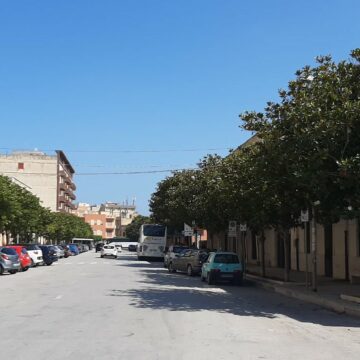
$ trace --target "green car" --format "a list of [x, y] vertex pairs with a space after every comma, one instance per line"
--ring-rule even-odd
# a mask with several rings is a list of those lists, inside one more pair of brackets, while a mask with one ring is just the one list
[[206, 262], [203, 264], [201, 274], [201, 281], [207, 281], [209, 285], [215, 284], [218, 281], [230, 281], [236, 284], [241, 285], [243, 277], [243, 267], [241, 263], [237, 254], [232, 252], [212, 252], [209, 256]]

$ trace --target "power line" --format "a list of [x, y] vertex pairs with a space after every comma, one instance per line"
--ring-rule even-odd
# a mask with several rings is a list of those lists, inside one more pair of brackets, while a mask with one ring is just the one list
[[[62, 150], [66, 153], [161, 153], [184, 152], [190, 152], [211, 151], [230, 150], [233, 148], [228, 147], [226, 148], [199, 148], [177, 149], [149, 149], [139, 150], [129, 149], [119, 150], [115, 149], [111, 150], [72, 150], [68, 149]], [[12, 148], [1, 147], [0, 150], [15, 151], [22, 151], [20, 150], [16, 150]], [[56, 151], [56, 149], [44, 149], [43, 152], [51, 152]], [[25, 149], [24, 152], [28, 152]]]

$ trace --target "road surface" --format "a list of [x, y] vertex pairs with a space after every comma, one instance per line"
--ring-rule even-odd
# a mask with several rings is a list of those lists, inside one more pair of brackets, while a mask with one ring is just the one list
[[102, 259], [92, 251], [75, 257], [60, 260], [57, 264], [50, 267], [40, 267], [14, 275], [4, 275], [0, 277], [0, 349], [3, 359], [20, 360], [66, 359], [87, 360], [127, 359], [146, 360], [164, 359], [168, 360], [239, 359], [360, 359], [360, 320], [322, 310], [315, 306], [298, 302], [247, 284], [242, 287], [228, 285], [212, 286], [202, 283], [198, 277], [189, 277], [184, 274], [169, 274], [160, 263], [138, 262], [133, 254], [123, 253], [120, 259]]

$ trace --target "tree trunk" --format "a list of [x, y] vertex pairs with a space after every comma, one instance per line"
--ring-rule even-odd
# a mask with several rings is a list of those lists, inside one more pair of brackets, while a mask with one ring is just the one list
[[284, 240], [284, 250], [285, 256], [284, 277], [284, 281], [287, 282], [289, 281], [290, 267], [290, 237], [291, 237], [289, 229], [287, 229], [283, 232]]
[[266, 277], [265, 264], [265, 235], [263, 230], [261, 233], [260, 239], [261, 249], [261, 275], [262, 277]]

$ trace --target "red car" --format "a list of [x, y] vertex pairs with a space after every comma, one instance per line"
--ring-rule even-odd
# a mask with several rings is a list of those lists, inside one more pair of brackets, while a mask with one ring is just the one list
[[12, 245], [8, 246], [5, 247], [9, 248], [13, 248], [17, 253], [18, 254], [21, 266], [21, 271], [25, 271], [28, 270], [31, 265], [31, 259], [25, 247], [21, 246]]

